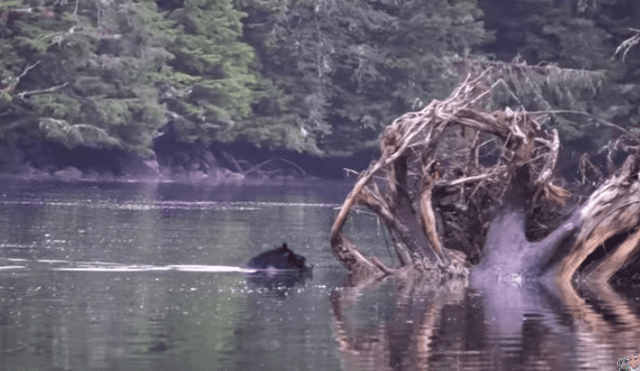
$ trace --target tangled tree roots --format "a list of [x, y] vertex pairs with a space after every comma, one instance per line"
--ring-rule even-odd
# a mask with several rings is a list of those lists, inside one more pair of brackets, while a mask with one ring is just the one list
[[[553, 183], [560, 145], [557, 131], [544, 129], [540, 123], [544, 116], [510, 110], [487, 112], [479, 107], [488, 100], [491, 89], [482, 74], [474, 79], [467, 78], [445, 101], [435, 100], [420, 111], [403, 115], [386, 128], [380, 142], [382, 156], [362, 173], [345, 201], [331, 229], [332, 252], [355, 277], [383, 276], [403, 272], [467, 276], [471, 261], [481, 260], [474, 272], [497, 274], [503, 277], [552, 275], [561, 281], [569, 282], [591, 253], [611, 237], [624, 235], [617, 251], [589, 268], [589, 278], [606, 279], [627, 263], [638, 250], [640, 214], [640, 187], [636, 157], [630, 155], [619, 174], [612, 177], [593, 193], [585, 204], [578, 206], [570, 192]], [[399, 266], [388, 267], [375, 257], [366, 258], [342, 231], [350, 211], [360, 205], [368, 207], [384, 222], [392, 238]]]

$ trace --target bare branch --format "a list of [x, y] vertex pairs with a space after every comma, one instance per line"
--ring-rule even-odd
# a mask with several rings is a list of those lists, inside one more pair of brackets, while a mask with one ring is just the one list
[[623, 41], [618, 47], [611, 59], [614, 60], [619, 53], [622, 52], [622, 61], [624, 61], [627, 55], [631, 48], [640, 43], [640, 30], [632, 28], [628, 28], [632, 31], [636, 33], [629, 38]]
[[52, 92], [60, 89], [68, 85], [68, 83], [63, 83], [63, 84], [52, 87], [45, 89], [41, 89], [29, 91], [22, 92], [17, 95], [22, 99], [23, 99], [28, 96]]

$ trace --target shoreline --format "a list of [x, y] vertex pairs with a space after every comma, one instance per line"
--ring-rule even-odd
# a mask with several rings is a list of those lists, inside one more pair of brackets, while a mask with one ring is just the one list
[[302, 186], [307, 185], [311, 186], [344, 185], [352, 184], [357, 180], [354, 178], [335, 179], [323, 178], [314, 176], [298, 177], [287, 176], [274, 178], [243, 177], [242, 174], [232, 173], [238, 176], [219, 179], [212, 179], [208, 178], [198, 179], [192, 179], [185, 177], [155, 176], [157, 177], [143, 176], [137, 177], [126, 175], [117, 175], [102, 177], [83, 176], [75, 178], [63, 177], [41, 171], [35, 176], [31, 174], [19, 174], [4, 172], [0, 172], [0, 181], [5, 180], [16, 181], [33, 182], [88, 183], [140, 183], [163, 184], [175, 184], [213, 186], [274, 186], [289, 185]]

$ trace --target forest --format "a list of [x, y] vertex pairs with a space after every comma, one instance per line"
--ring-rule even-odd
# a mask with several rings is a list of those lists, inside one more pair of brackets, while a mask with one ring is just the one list
[[[612, 58], [618, 46], [633, 34], [640, 17], [640, 6], [633, 0], [516, 0], [510, 1], [476, 0], [373, 0], [189, 0], [4, 0], [0, 5], [0, 171], [22, 173], [26, 167], [54, 171], [72, 162], [71, 151], [102, 166], [113, 156], [148, 159], [206, 173], [222, 163], [237, 172], [248, 166], [230, 156], [235, 144], [316, 158], [347, 158], [359, 153], [376, 152], [381, 131], [402, 113], [422, 108], [434, 98], [445, 98], [464, 77], [458, 66], [460, 60], [519, 63], [585, 72], [589, 78], [540, 82], [534, 90], [512, 78], [510, 89], [519, 96], [506, 94], [494, 104], [555, 112], [547, 125], [558, 130], [563, 144], [561, 165], [568, 177], [576, 177], [577, 152], [594, 154], [621, 133], [635, 133], [639, 119], [638, 51], [631, 47], [623, 57]], [[180, 148], [198, 161], [166, 156], [167, 148]]]

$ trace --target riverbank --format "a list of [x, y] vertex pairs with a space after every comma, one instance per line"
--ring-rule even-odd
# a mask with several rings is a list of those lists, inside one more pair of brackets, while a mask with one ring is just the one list
[[149, 181], [216, 184], [237, 183], [276, 183], [302, 181], [343, 180], [348, 178], [347, 169], [358, 171], [364, 169], [375, 155], [372, 151], [348, 157], [321, 158], [285, 150], [259, 148], [243, 142], [206, 144], [198, 143], [180, 143], [172, 136], [164, 135], [155, 139], [151, 152], [146, 155], [131, 154], [117, 148], [92, 148], [80, 146], [70, 149], [58, 143], [44, 141], [21, 145], [0, 145], [0, 176], [27, 179], [92, 180], [99, 181]]

